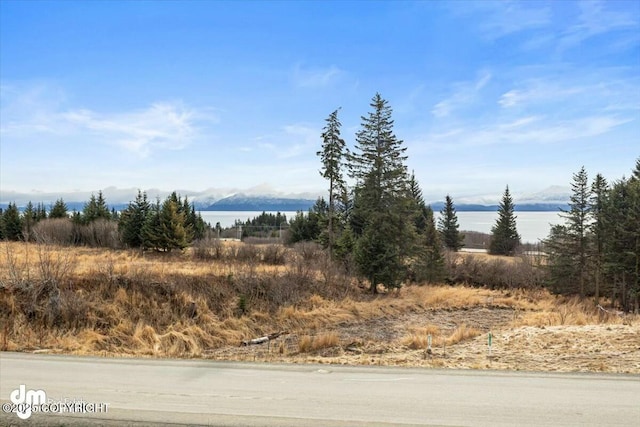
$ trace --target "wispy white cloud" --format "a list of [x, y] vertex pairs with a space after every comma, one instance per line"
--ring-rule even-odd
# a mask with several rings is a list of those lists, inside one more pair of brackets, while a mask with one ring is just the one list
[[197, 132], [194, 123], [196, 113], [180, 104], [164, 103], [156, 103], [143, 110], [111, 115], [84, 110], [64, 112], [58, 115], [62, 120], [75, 125], [79, 131], [85, 130], [98, 133], [106, 136], [125, 149], [143, 156], [149, 155], [151, 151], [156, 149], [179, 150], [188, 145], [193, 139]]
[[604, 2], [600, 1], [583, 1], [578, 3], [580, 13], [577, 18], [577, 22], [561, 34], [559, 42], [559, 49], [562, 50], [579, 45], [586, 40], [595, 36], [606, 33], [623, 30], [633, 30], [637, 33], [640, 24], [636, 17], [622, 11], [614, 10]]
[[469, 126], [442, 133], [433, 133], [421, 138], [420, 144], [433, 148], [445, 147], [449, 149], [465, 147], [477, 147], [504, 144], [543, 144], [564, 143], [576, 140], [602, 135], [612, 131], [619, 126], [631, 122], [633, 118], [623, 117], [612, 115], [593, 115], [572, 119], [556, 120], [551, 117], [532, 116], [522, 117], [506, 122], [497, 121], [491, 124]]
[[494, 40], [519, 32], [546, 27], [552, 22], [552, 13], [549, 6], [541, 6], [538, 2], [502, 1], [481, 1], [452, 2], [449, 7], [456, 15], [471, 16], [478, 24], [478, 30], [484, 39]]
[[504, 93], [500, 98], [498, 102], [503, 108], [507, 108], [526, 105], [537, 102], [563, 99], [573, 95], [584, 94], [587, 89], [586, 87], [561, 87], [542, 81], [535, 81], [527, 83], [525, 88], [516, 89], [512, 89]]
[[292, 76], [293, 82], [295, 86], [305, 88], [322, 88], [330, 85], [336, 82], [344, 72], [344, 71], [334, 65], [327, 67], [321, 68], [305, 67], [300, 64], [296, 64], [293, 69]]
[[453, 84], [453, 93], [447, 98], [435, 104], [431, 112], [435, 116], [439, 118], [447, 117], [455, 110], [471, 104], [477, 99], [480, 92], [490, 81], [492, 77], [491, 73], [485, 70], [480, 72], [478, 77], [475, 81], [469, 82], [461, 82]]
[[260, 136], [256, 141], [255, 147], [261, 150], [270, 152], [274, 160], [285, 160], [298, 157], [309, 157], [309, 153], [315, 152], [320, 143], [319, 129], [306, 124], [297, 123], [282, 126], [272, 134]]
[[[582, 70], [568, 69], [551, 75], [523, 80], [513, 84], [513, 88], [503, 93], [497, 103], [504, 109], [517, 109], [524, 110], [541, 109], [546, 111], [553, 110], [562, 110], [563, 105], [570, 104], [573, 111], [604, 111], [609, 110], [626, 111], [633, 114], [638, 108], [640, 101], [638, 101], [640, 78], [629, 76], [627, 70], [612, 69]], [[544, 71], [539, 69], [538, 74], [543, 75]]]
[[480, 28], [484, 35], [490, 39], [494, 39], [498, 38], [522, 31], [544, 27], [551, 23], [551, 10], [547, 7], [540, 7], [539, 4], [522, 2], [507, 1], [505, 2], [498, 2], [488, 3], [487, 13], [484, 18], [480, 20]]
[[62, 95], [42, 87], [34, 87], [23, 90], [3, 85], [2, 92], [2, 121], [0, 131], [5, 138], [18, 137], [27, 137], [42, 133], [56, 135], [83, 137], [87, 143], [93, 142], [115, 144], [142, 157], [147, 157], [153, 150], [179, 150], [189, 145], [198, 134], [197, 120], [216, 120], [212, 114], [201, 113], [178, 102], [159, 102], [138, 110], [114, 113], [104, 113], [86, 109], [70, 109], [62, 107], [62, 102], [57, 101]]

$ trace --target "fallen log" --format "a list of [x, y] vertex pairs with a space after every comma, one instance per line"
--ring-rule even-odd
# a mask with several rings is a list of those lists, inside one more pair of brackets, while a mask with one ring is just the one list
[[284, 335], [288, 334], [288, 332], [282, 331], [273, 333], [270, 334], [262, 337], [256, 338], [249, 340], [244, 340], [241, 342], [241, 346], [257, 345], [265, 343]]

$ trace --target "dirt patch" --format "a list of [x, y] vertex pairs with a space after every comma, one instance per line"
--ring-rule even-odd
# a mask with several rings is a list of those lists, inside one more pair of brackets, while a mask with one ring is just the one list
[[[340, 344], [308, 353], [300, 352], [298, 346], [300, 335], [291, 334], [261, 346], [220, 348], [206, 353], [205, 358], [228, 360], [241, 360], [298, 363], [312, 363], [415, 366], [467, 369], [493, 369], [539, 371], [590, 371], [640, 374], [640, 323], [545, 326], [532, 326], [514, 327], [510, 326], [519, 314], [516, 310], [503, 308], [474, 308], [462, 310], [428, 310], [392, 318], [386, 316], [355, 323], [341, 323], [331, 329], [340, 336]], [[444, 344], [423, 349], [413, 350], [402, 344], [402, 338], [410, 331], [427, 325], [438, 327], [442, 335], [448, 335], [462, 325], [467, 325], [482, 331], [480, 336], [448, 346]], [[489, 353], [488, 337], [489, 330], [492, 334], [491, 357]]]

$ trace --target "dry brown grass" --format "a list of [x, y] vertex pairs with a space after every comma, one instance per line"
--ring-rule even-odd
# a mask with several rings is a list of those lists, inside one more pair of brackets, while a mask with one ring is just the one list
[[414, 350], [429, 348], [429, 336], [431, 336], [431, 348], [438, 347], [444, 345], [449, 346], [474, 338], [483, 333], [479, 330], [464, 324], [460, 324], [450, 335], [445, 335], [439, 327], [435, 325], [429, 325], [425, 327], [412, 328], [411, 332], [403, 337], [400, 342], [407, 347]]
[[474, 338], [480, 335], [482, 332], [472, 327], [469, 327], [465, 324], [463, 324], [458, 327], [455, 330], [446, 340], [446, 345], [450, 346], [469, 339]]
[[619, 313], [614, 310], [608, 310], [595, 306], [591, 300], [581, 300], [576, 297], [572, 298], [565, 298], [555, 299], [542, 306], [539, 310], [531, 312], [525, 312], [519, 315], [510, 325], [514, 327], [527, 326], [534, 326], [543, 327], [550, 326], [573, 325], [580, 326], [596, 324], [630, 324], [640, 321], [640, 316], [636, 315]]
[[[353, 335], [343, 335], [342, 327], [382, 328], [398, 319], [415, 320], [404, 334], [374, 342], [363, 340], [364, 352], [387, 352], [387, 348], [426, 349], [428, 336], [432, 335], [432, 347], [467, 346], [482, 330], [467, 319], [445, 327], [420, 321], [426, 312], [461, 313], [474, 309], [514, 312], [508, 328], [606, 324], [617, 325], [640, 323], [638, 316], [622, 316], [597, 309], [588, 301], [558, 298], [541, 289], [493, 290], [463, 286], [409, 286], [377, 296], [361, 291], [350, 279], [335, 273], [327, 281], [326, 266], [305, 251], [288, 255], [286, 265], [274, 265], [253, 261], [239, 261], [233, 258], [241, 244], [225, 242], [228, 258], [200, 260], [188, 251], [169, 254], [141, 253], [137, 251], [0, 242], [0, 350], [28, 351], [38, 349], [77, 354], [123, 355], [161, 357], [205, 357], [212, 349], [236, 348], [240, 342], [276, 331], [286, 331], [299, 338], [292, 346], [279, 345], [280, 355], [300, 353], [313, 358], [323, 350], [339, 347], [342, 341], [351, 342]], [[362, 356], [356, 363], [372, 363], [370, 357]], [[43, 285], [45, 276], [53, 279], [51, 284]]]
[[441, 332], [440, 328], [436, 325], [429, 325], [421, 327], [412, 327], [407, 335], [404, 336], [401, 340], [402, 345], [407, 346], [408, 348], [416, 350], [421, 349], [427, 349], [429, 344], [429, 336], [432, 337], [431, 345], [433, 346], [437, 345]]
[[333, 332], [329, 332], [315, 336], [311, 336], [305, 335], [300, 338], [298, 344], [298, 348], [299, 352], [304, 353], [314, 352], [320, 350], [338, 346], [340, 343], [339, 335]]

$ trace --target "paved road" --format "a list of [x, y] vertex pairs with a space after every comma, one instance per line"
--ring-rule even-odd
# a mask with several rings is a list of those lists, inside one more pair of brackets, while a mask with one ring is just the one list
[[[97, 425], [174, 425], [179, 424], [225, 426], [379, 426], [400, 425], [445, 426], [640, 426], [640, 376], [617, 375], [516, 373], [492, 371], [469, 371], [306, 365], [266, 365], [189, 360], [121, 359], [4, 353], [0, 353], [0, 399], [7, 404], [11, 392], [23, 383], [27, 389], [42, 389], [51, 400], [80, 399], [92, 403], [109, 403], [108, 413], [61, 417], [37, 412], [28, 419], [28, 425], [85, 425], [92, 420]], [[0, 413], [0, 425], [27, 425], [12, 414]]]

